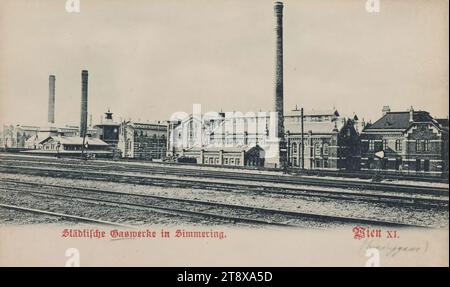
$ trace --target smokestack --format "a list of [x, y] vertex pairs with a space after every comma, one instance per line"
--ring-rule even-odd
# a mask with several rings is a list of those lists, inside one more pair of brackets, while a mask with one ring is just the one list
[[274, 10], [276, 19], [276, 24], [275, 28], [276, 34], [276, 59], [275, 82], [275, 94], [274, 109], [277, 114], [277, 118], [278, 132], [277, 136], [280, 141], [279, 144], [279, 159], [280, 167], [283, 167], [286, 163], [286, 150], [284, 136], [284, 112], [283, 89], [283, 20], [283, 8], [284, 6], [282, 2], [275, 2], [274, 6]]
[[56, 80], [54, 75], [50, 75], [49, 78], [49, 89], [48, 108], [48, 122], [52, 124], [55, 122], [54, 112], [55, 104], [55, 82]]
[[81, 137], [85, 137], [86, 136], [87, 126], [87, 115], [88, 87], [88, 71], [83, 69], [82, 74], [82, 89], [81, 108], [81, 112], [80, 125], [79, 132]]
[[275, 86], [275, 103], [274, 109], [278, 114], [278, 137], [282, 138], [284, 134], [283, 115], [283, 52], [283, 27], [282, 23], [283, 13], [283, 2], [275, 2], [274, 7], [275, 14], [276, 18], [276, 63]]

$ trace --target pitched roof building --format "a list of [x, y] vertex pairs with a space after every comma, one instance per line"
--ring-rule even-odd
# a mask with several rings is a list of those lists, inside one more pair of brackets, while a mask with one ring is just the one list
[[397, 112], [384, 112], [382, 117], [371, 125], [364, 129], [361, 136], [361, 148], [362, 156], [361, 168], [364, 170], [383, 170], [388, 172], [421, 174], [426, 175], [437, 175], [448, 174], [448, 123], [445, 128], [445, 121], [434, 119], [427, 111], [416, 111], [411, 107], [409, 111]]

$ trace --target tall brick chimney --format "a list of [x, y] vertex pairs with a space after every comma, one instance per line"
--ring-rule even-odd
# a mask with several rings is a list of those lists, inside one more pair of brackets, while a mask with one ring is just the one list
[[81, 112], [80, 123], [79, 132], [81, 137], [82, 137], [86, 136], [87, 128], [87, 112], [88, 106], [87, 108], [88, 98], [88, 72], [87, 70], [83, 70], [81, 75], [82, 81], [82, 87], [81, 108]]
[[49, 78], [49, 89], [48, 108], [48, 122], [52, 124], [55, 122], [55, 83], [56, 79], [54, 75], [50, 75]]
[[279, 159], [280, 167], [283, 167], [286, 162], [286, 150], [284, 136], [284, 121], [283, 78], [283, 8], [284, 6], [282, 2], [278, 1], [274, 3], [274, 9], [276, 20], [275, 30], [276, 32], [276, 56], [275, 79], [275, 88], [274, 109], [277, 114], [277, 136], [279, 140]]

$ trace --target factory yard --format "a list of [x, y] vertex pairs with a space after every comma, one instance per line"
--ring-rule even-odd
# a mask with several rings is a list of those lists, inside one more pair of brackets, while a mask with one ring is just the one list
[[355, 225], [448, 228], [448, 188], [398, 185], [384, 186], [367, 184], [367, 189], [361, 188], [361, 184], [344, 188], [341, 183], [334, 187], [329, 182], [323, 186], [317, 183], [270, 182], [269, 178], [259, 182], [257, 174], [252, 181], [245, 177], [241, 180], [193, 175], [186, 170], [186, 175], [174, 174], [169, 167], [166, 171], [162, 166], [149, 170], [139, 169], [112, 162], [108, 164], [92, 161], [85, 163], [74, 161], [68, 165], [67, 161], [53, 159], [49, 161], [30, 157], [9, 162], [3, 159], [0, 169], [0, 224], [34, 224], [38, 223], [61, 224], [80, 224], [89, 223], [122, 226], [163, 225], [269, 227], [331, 228]]

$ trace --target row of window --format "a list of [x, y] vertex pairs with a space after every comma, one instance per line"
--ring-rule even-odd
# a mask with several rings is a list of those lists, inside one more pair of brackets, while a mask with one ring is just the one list
[[[240, 159], [238, 158], [224, 158], [223, 160], [223, 164], [226, 165], [232, 165], [239, 166], [240, 164]], [[219, 158], [215, 157], [205, 157], [203, 163], [206, 164], [214, 164], [218, 165], [219, 163]]]
[[[314, 144], [314, 153], [315, 155], [319, 155], [322, 154], [326, 156], [329, 155], [329, 145], [326, 143], [322, 145], [318, 144]], [[298, 153], [298, 146], [302, 146], [301, 145], [294, 142], [291, 146], [292, 150], [293, 155], [294, 154]]]
[[[415, 150], [418, 151], [430, 151], [430, 141], [428, 140], [416, 140], [415, 145]], [[395, 143], [395, 151], [402, 151], [402, 140], [396, 140]], [[375, 149], [375, 140], [369, 140], [369, 151], [374, 151]], [[387, 139], [382, 139], [382, 144], [383, 150], [387, 150], [389, 148]]]
[[[329, 166], [328, 160], [327, 159], [323, 159], [321, 160], [312, 160], [311, 163], [312, 167], [315, 168], [328, 168]], [[295, 167], [301, 166], [300, 165], [301, 161], [297, 161], [297, 158], [292, 158], [292, 160], [291, 165]]]
[[[368, 161], [368, 168], [373, 169], [377, 169], [377, 168], [381, 169], [386, 170], [389, 168], [389, 160], [386, 158], [383, 159], [375, 162], [374, 158], [369, 158]], [[414, 165], [413, 170], [418, 171], [430, 171], [430, 160], [428, 159], [420, 160], [422, 159], [416, 159], [413, 165]], [[410, 169], [408, 164], [403, 165], [403, 162], [401, 158], [397, 158], [395, 161], [394, 168], [396, 170], [401, 170], [404, 168]]]

